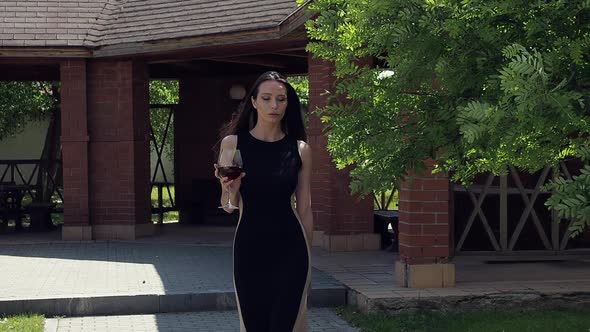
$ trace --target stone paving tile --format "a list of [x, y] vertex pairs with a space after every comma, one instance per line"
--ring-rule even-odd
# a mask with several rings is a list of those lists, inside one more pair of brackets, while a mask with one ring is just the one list
[[434, 295], [443, 297], [446, 296], [468, 296], [471, 294], [470, 293], [457, 288], [436, 288], [434, 289], [427, 289], [429, 292], [434, 294]]
[[[0, 247], [0, 300], [10, 300], [18, 298], [45, 298], [50, 297], [143, 294], [179, 294], [203, 291], [232, 291], [231, 268], [231, 248], [227, 241], [232, 237], [222, 232], [209, 244], [205, 234], [195, 238], [191, 233], [179, 241], [174, 234], [167, 238], [144, 239], [132, 242], [117, 241], [65, 242], [31, 242], [23, 244], [3, 243]], [[581, 256], [564, 263], [511, 265], [485, 264], [477, 257], [457, 257], [453, 260], [457, 269], [457, 290], [474, 296], [506, 292], [544, 292], [549, 293], [590, 292], [590, 266], [587, 258]], [[327, 287], [339, 285], [331, 276], [360, 293], [365, 293], [373, 297], [389, 296], [404, 298], [427, 297], [439, 297], [449, 290], [429, 291], [400, 288], [395, 284], [394, 265], [397, 258], [396, 254], [382, 251], [330, 253], [314, 247], [312, 253], [313, 274], [312, 287]]]
[[[66, 296], [91, 296], [192, 293], [201, 292], [233, 291], [232, 270], [232, 248], [211, 246], [170, 244], [158, 246], [150, 243], [106, 242], [64, 243], [39, 243], [0, 246], [0, 264], [2, 271], [0, 275], [0, 299], [35, 298], [50, 298]], [[330, 287], [340, 285], [330, 275], [315, 268], [312, 273], [312, 287]]]
[[[202, 332], [230, 332], [239, 331], [239, 319], [236, 311], [223, 311], [217, 312], [176, 313], [170, 314], [88, 317], [62, 318], [48, 319], [46, 326], [52, 326], [44, 332], [166, 332], [183, 332], [187, 331]], [[343, 320], [331, 310], [326, 308], [314, 308], [309, 311], [309, 327], [311, 332], [358, 332], [359, 330], [353, 327]]]

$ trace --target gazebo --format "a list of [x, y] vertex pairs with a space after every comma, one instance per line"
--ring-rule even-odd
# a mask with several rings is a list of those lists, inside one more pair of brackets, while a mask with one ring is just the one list
[[[61, 85], [61, 140], [63, 167], [64, 211], [63, 240], [130, 239], [153, 235], [154, 227], [150, 217], [150, 156], [148, 83], [150, 79], [178, 79], [180, 87], [180, 103], [175, 109], [175, 169], [176, 201], [189, 200], [196, 183], [212, 179], [213, 147], [218, 138], [218, 130], [231, 116], [237, 105], [229, 96], [229, 90], [236, 85], [248, 86], [262, 71], [275, 70], [288, 75], [308, 75], [310, 87], [309, 111], [327, 105], [325, 91], [333, 87], [332, 65], [307, 53], [305, 48], [308, 41], [304, 24], [312, 15], [304, 5], [298, 6], [295, 0], [93, 0], [8, 1], [0, 4], [0, 80], [44, 80], [59, 81]], [[448, 287], [454, 284], [454, 265], [447, 263], [455, 247], [452, 223], [452, 187], [447, 175], [417, 174], [413, 182], [402, 185], [400, 192], [398, 281], [409, 287]], [[373, 201], [350, 196], [348, 172], [336, 169], [327, 151], [323, 126], [317, 116], [310, 111], [308, 129], [314, 162], [312, 193], [315, 224], [314, 243], [330, 251], [379, 249], [380, 235], [373, 232]], [[504, 229], [499, 249], [506, 249], [506, 234]], [[481, 214], [480, 204], [474, 213]]]
[[[2, 80], [52, 80], [61, 82], [61, 90], [64, 220], [62, 239], [67, 240], [111, 239], [132, 239], [153, 234], [153, 225], [150, 219], [149, 120], [148, 83], [150, 79], [179, 79], [180, 101], [175, 111], [175, 128], [177, 200], [189, 192], [193, 179], [211, 179], [212, 148], [218, 138], [218, 129], [231, 117], [236, 105], [227, 92], [236, 84], [248, 86], [262, 71], [276, 70], [289, 75], [308, 74], [310, 81], [310, 110], [325, 104], [324, 90], [329, 89], [331, 80], [329, 64], [309, 56], [305, 50], [307, 38], [303, 23], [311, 17], [305, 6], [298, 6], [295, 0], [267, 1], [229, 0], [224, 1], [81, 1], [23, 1], [2, 4], [0, 63]], [[310, 143], [314, 148], [315, 166], [313, 188], [317, 241], [332, 250], [377, 249], [379, 238], [372, 231], [372, 200], [358, 201], [349, 195], [347, 174], [335, 170], [325, 147], [325, 140], [319, 120], [311, 114], [309, 122]]]

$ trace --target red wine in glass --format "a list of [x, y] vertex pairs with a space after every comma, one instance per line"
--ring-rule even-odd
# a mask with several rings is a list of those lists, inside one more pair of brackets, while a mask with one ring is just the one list
[[222, 177], [226, 177], [230, 180], [233, 180], [239, 177], [242, 172], [242, 168], [238, 166], [225, 166], [221, 167], [218, 167], [218, 171], [220, 176]]
[[[240, 151], [237, 149], [233, 151], [221, 151], [218, 163], [221, 166], [217, 166], [218, 174], [222, 177], [226, 177], [230, 180], [234, 180], [238, 178], [241, 174], [243, 170], [243, 163], [241, 157]], [[231, 194], [228, 186], [228, 199], [227, 204], [220, 206], [219, 208], [227, 209], [231, 210], [235, 209], [239, 209], [239, 207], [232, 204], [231, 201]]]

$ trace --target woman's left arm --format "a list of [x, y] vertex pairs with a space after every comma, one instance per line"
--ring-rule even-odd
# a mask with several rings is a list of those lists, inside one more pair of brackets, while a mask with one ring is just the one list
[[313, 215], [311, 207], [311, 186], [312, 164], [312, 155], [310, 146], [305, 141], [298, 141], [298, 147], [302, 162], [302, 166], [299, 172], [298, 183], [296, 191], [296, 209], [305, 230], [308, 244], [311, 248], [313, 237]]

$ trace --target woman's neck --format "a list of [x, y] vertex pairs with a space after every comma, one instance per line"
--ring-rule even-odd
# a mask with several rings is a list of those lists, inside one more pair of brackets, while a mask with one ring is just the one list
[[281, 125], [265, 125], [258, 123], [256, 125], [250, 132], [254, 137], [260, 140], [272, 142], [282, 139], [285, 135], [280, 126]]

